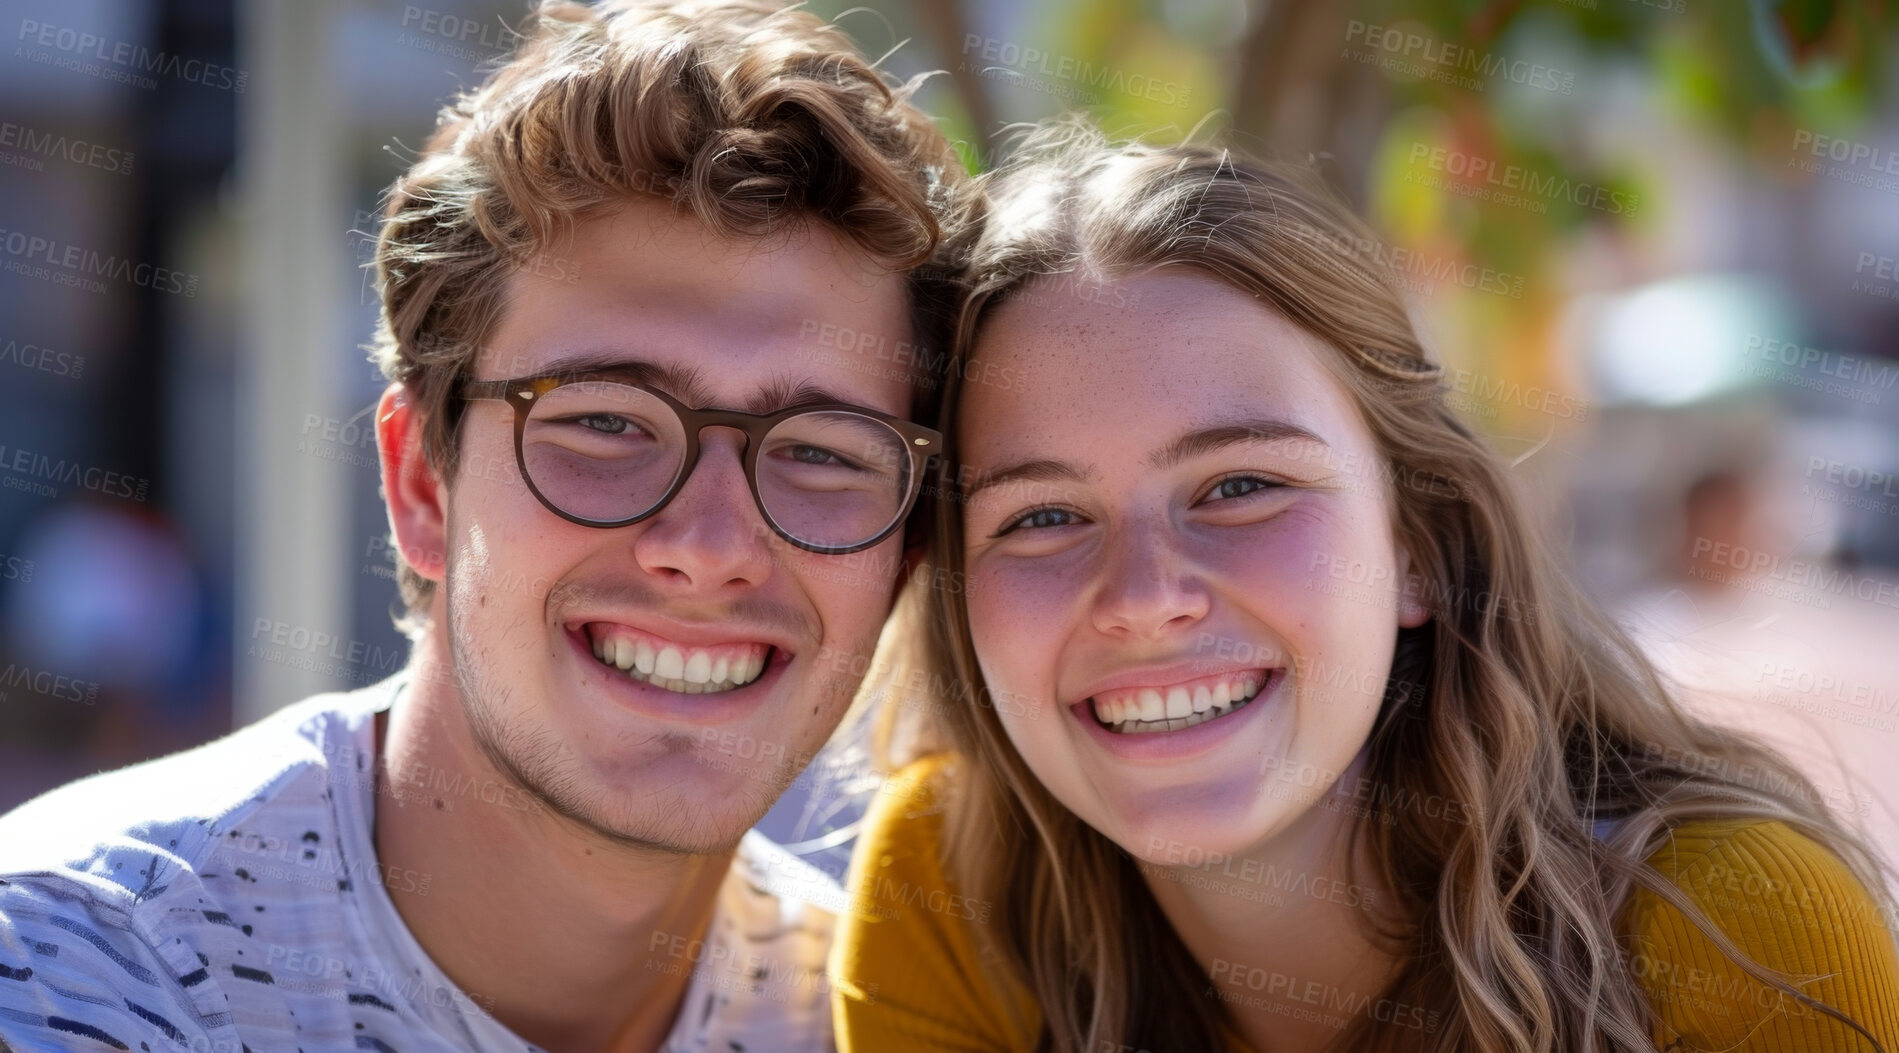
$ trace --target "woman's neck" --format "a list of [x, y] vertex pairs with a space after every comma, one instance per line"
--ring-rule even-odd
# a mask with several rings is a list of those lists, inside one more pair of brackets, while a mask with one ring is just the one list
[[1220, 1001], [1225, 1017], [1258, 1053], [1304, 1053], [1326, 1049], [1357, 1016], [1374, 1016], [1399, 962], [1375, 940], [1374, 914], [1392, 903], [1389, 896], [1349, 873], [1353, 811], [1362, 807], [1353, 794], [1367, 759], [1362, 753], [1328, 791], [1282, 832], [1248, 854], [1224, 860], [1216, 867], [1179, 868], [1142, 864], [1140, 868], [1161, 909], [1211, 981], [1206, 993]]

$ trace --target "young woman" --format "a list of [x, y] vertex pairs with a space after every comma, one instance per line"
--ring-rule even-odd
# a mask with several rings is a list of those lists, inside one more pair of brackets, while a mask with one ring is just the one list
[[988, 183], [961, 250], [970, 287], [948, 399], [954, 492], [936, 506], [935, 547], [891, 635], [897, 723], [891, 759], [914, 759], [881, 788], [853, 862], [854, 901], [832, 960], [842, 1050], [1732, 1050], [1899, 1050], [1899, 979], [1888, 903], [1876, 863], [1825, 809], [1820, 792], [1764, 748], [1687, 717], [1622, 632], [1591, 607], [1531, 531], [1501, 463], [1453, 414], [1364, 227], [1300, 171], [1255, 164], [1210, 147], [1113, 146], [1074, 124], [1037, 132]]

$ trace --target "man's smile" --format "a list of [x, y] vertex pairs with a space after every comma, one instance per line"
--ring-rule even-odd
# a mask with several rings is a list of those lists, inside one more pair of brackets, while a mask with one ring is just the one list
[[693, 645], [672, 640], [622, 624], [596, 621], [582, 626], [596, 659], [637, 681], [684, 694], [721, 693], [749, 684], [758, 678], [770, 662], [774, 646], [761, 641], [742, 641], [712, 645]]

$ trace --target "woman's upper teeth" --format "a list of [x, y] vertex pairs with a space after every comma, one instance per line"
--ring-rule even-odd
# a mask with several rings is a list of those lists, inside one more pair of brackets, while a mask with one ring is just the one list
[[760, 643], [698, 647], [654, 642], [643, 637], [611, 632], [591, 632], [591, 645], [596, 659], [627, 673], [630, 677], [670, 690], [688, 693], [705, 693], [729, 690], [753, 681], [763, 672], [771, 645]]
[[1109, 690], [1091, 698], [1094, 715], [1100, 722], [1111, 727], [1132, 723], [1165, 723], [1184, 720], [1205, 714], [1210, 718], [1255, 695], [1268, 675], [1266, 670], [1254, 669], [1198, 679], [1188, 683], [1162, 687], [1145, 687]]

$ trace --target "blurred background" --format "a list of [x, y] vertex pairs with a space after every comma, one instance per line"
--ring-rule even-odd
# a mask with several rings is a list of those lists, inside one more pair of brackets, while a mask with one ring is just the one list
[[[1577, 576], [1638, 632], [1698, 709], [1769, 736], [1812, 775], [1819, 792], [1899, 863], [1899, 82], [1899, 18], [1883, 0], [1438, 0], [1289, 3], [1285, 0], [820, 0], [812, 4], [901, 79], [936, 70], [918, 94], [977, 168], [991, 164], [1006, 125], [1079, 108], [1118, 132], [1161, 139], [1222, 136], [1254, 154], [1318, 163], [1381, 231], [1380, 252], [1450, 376], [1458, 406], [1513, 464]], [[525, 0], [5, 0], [0, 59], [0, 812], [66, 780], [203, 742], [308, 694], [377, 682], [406, 661], [368, 413], [383, 384], [365, 357], [377, 303], [368, 271], [379, 194], [411, 160], [442, 102], [508, 53]], [[766, 830], [841, 872], [849, 805], [801, 785], [768, 820]]]

